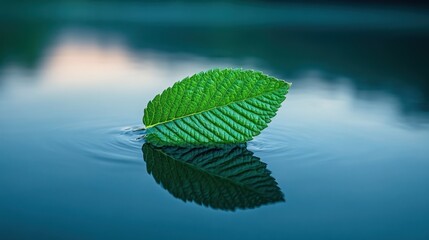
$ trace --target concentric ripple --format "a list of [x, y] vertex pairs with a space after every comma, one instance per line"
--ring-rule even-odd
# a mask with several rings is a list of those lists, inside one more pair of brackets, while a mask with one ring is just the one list
[[[91, 158], [104, 163], [131, 164], [142, 164], [142, 155], [141, 148], [145, 141], [144, 138], [145, 131], [142, 125], [130, 125], [111, 122], [105, 122], [87, 121], [66, 125], [62, 125], [48, 130], [50, 139], [42, 146], [53, 152], [60, 148], [73, 154]], [[260, 158], [264, 161], [269, 161], [272, 159], [282, 159], [285, 161], [295, 161], [315, 159], [319, 161], [328, 160], [329, 156], [328, 152], [317, 151], [318, 141], [302, 126], [294, 125], [283, 126], [274, 124], [265, 129], [263, 133], [256, 137], [251, 141], [247, 143], [248, 149], [254, 152], [256, 156]]]
[[79, 155], [85, 156], [102, 162], [109, 163], [129, 164], [132, 163], [142, 163], [142, 157], [141, 148], [144, 143], [144, 131], [142, 127], [137, 125], [121, 126], [114, 126], [113, 124], [87, 123], [83, 124], [79, 124], [59, 127], [50, 130], [56, 134], [51, 134], [51, 143], [47, 146], [53, 150], [59, 147]]

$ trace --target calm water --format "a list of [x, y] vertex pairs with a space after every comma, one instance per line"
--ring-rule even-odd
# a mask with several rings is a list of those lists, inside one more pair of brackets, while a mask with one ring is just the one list
[[[267, 8], [265, 13], [274, 18], [262, 23], [250, 17], [254, 7], [247, 8], [242, 19], [231, 24], [223, 20], [215, 21], [210, 14], [196, 16], [199, 21], [185, 15], [172, 15], [171, 19], [110, 13], [116, 6], [107, 6], [100, 16], [90, 17], [91, 8], [47, 6], [35, 8], [33, 13], [21, 17], [20, 11], [3, 11], [0, 25], [0, 239], [429, 239], [429, 82], [428, 54], [429, 30], [428, 15], [421, 12], [393, 10], [379, 15], [372, 9], [321, 9], [299, 7], [282, 9], [296, 14], [286, 18], [276, 17], [277, 8]], [[244, 148], [221, 154], [220, 161], [235, 153], [254, 164], [268, 183], [262, 190], [271, 197], [258, 203], [232, 180], [226, 183], [176, 161], [161, 158], [144, 145], [139, 129], [144, 108], [149, 100], [176, 81], [194, 73], [216, 67], [237, 67], [257, 69], [294, 83], [282, 107], [268, 128]], [[210, 203], [204, 202], [204, 188], [221, 195]], [[222, 198], [223, 188], [238, 196], [233, 200]], [[400, 23], [387, 24], [399, 14], [403, 19]], [[311, 13], [314, 19], [300, 18], [303, 13]], [[219, 5], [221, 9], [234, 9], [234, 5]], [[190, 185], [201, 188], [188, 190]]]

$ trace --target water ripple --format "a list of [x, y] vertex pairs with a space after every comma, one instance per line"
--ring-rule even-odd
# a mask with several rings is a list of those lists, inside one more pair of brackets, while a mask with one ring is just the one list
[[[110, 123], [88, 122], [58, 127], [52, 130], [51, 139], [47, 146], [53, 151], [58, 151], [59, 147], [71, 153], [89, 157], [103, 163], [132, 164], [142, 164], [142, 155], [141, 148], [145, 141], [143, 137], [145, 132], [140, 125], [117, 125]], [[253, 140], [248, 143], [248, 149], [264, 161], [278, 160], [287, 161], [300, 161], [311, 160], [324, 161], [330, 158], [329, 153], [320, 151], [317, 140], [314, 139], [314, 135], [310, 131], [305, 131], [302, 127], [289, 125], [286, 127], [279, 125], [272, 125], [266, 129], [258, 136]]]
[[258, 136], [253, 140], [248, 143], [248, 149], [256, 153], [254, 154], [265, 161], [269, 161], [273, 159], [280, 159], [283, 161], [293, 161], [309, 159], [325, 159], [329, 158], [329, 154], [319, 151], [318, 150], [317, 144], [312, 133], [299, 126], [289, 125], [286, 127], [279, 125], [272, 125], [263, 131], [261, 135]]
[[61, 128], [51, 129], [57, 133], [51, 138], [52, 144], [49, 144], [50, 148], [55, 149], [59, 147], [79, 155], [87, 156], [105, 163], [120, 163], [118, 164], [142, 163], [142, 157], [141, 148], [144, 142], [142, 137], [145, 132], [141, 130], [141, 126], [114, 126], [111, 124], [77, 124], [73, 126], [62, 126]]

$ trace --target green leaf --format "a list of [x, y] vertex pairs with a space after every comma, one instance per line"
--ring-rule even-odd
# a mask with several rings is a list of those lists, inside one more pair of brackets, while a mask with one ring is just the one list
[[181, 81], [168, 88], [149, 102], [144, 112], [143, 122], [147, 128], [146, 137], [147, 141], [157, 145], [183, 145], [194, 144], [198, 145], [243, 143], [249, 141], [263, 130], [275, 115], [285, 98], [291, 84], [252, 70], [230, 69], [215, 69], [196, 74]]
[[260, 206], [266, 204], [284, 201], [283, 195], [274, 178], [270, 176], [271, 172], [266, 168], [266, 164], [262, 162], [243, 146], [237, 145], [229, 145], [224, 148], [202, 147], [203, 148], [167, 147], [157, 147], [146, 142], [142, 147], [144, 159], [147, 165], [148, 174], [152, 174], [156, 182], [161, 185], [175, 197], [185, 201], [193, 202], [216, 209], [229, 210], [255, 208]]

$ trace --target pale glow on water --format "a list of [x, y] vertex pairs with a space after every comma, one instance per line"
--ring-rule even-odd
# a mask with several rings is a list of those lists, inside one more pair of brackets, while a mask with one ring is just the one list
[[116, 45], [100, 46], [97, 42], [77, 41], [61, 41], [53, 48], [43, 64], [40, 76], [46, 87], [56, 89], [66, 89], [75, 88], [92, 89], [97, 88], [101, 89], [112, 88], [130, 88], [129, 84], [136, 84], [141, 88], [135, 90], [153, 91], [161, 88], [161, 83], [167, 79], [166, 72], [161, 70], [168, 67], [163, 62], [163, 58], [150, 53], [139, 53], [138, 57], [130, 52], [121, 45]]

